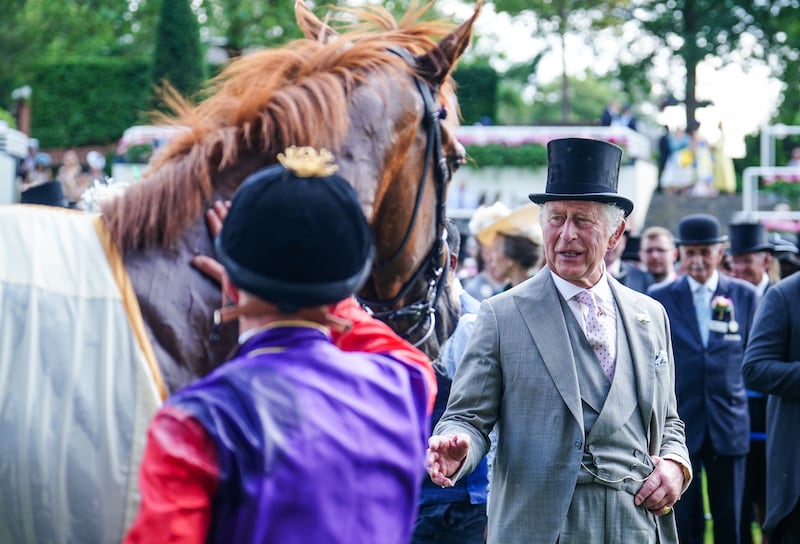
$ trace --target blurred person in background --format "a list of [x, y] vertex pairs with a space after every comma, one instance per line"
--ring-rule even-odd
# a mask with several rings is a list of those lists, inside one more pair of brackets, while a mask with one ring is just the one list
[[533, 204], [529, 204], [518, 209], [502, 219], [479, 232], [477, 237], [481, 244], [492, 249], [487, 266], [490, 270], [493, 277], [501, 279], [505, 282], [499, 292], [505, 291], [521, 283], [535, 274], [542, 264], [542, 229], [538, 222], [539, 207]]
[[654, 282], [650, 289], [664, 285], [673, 281], [677, 278], [675, 269], [678, 253], [672, 232], [663, 227], [655, 226], [648, 228], [642, 233], [639, 252], [640, 260], [653, 278]]
[[[750, 418], [750, 451], [747, 458], [746, 478], [743, 498], [741, 532], [741, 544], [751, 544], [753, 540], [751, 525], [755, 520], [759, 526], [763, 524], [766, 511], [766, 453], [765, 449], [766, 433], [766, 396], [759, 392], [748, 389], [747, 393]], [[737, 223], [729, 225], [730, 245], [728, 251], [732, 260], [732, 276], [752, 284], [756, 289], [759, 300], [763, 298], [764, 294], [774, 283], [770, 280], [769, 272], [772, 260], [773, 245], [768, 241], [766, 228], [760, 223]]]
[[[476, 255], [477, 275], [464, 280], [464, 290], [477, 300], [481, 301], [497, 293], [503, 286], [504, 279], [495, 277], [492, 272], [487, 266], [493, 251], [492, 247], [482, 244], [478, 239], [478, 251]], [[480, 231], [511, 214], [511, 210], [504, 204], [498, 201], [490, 205], [484, 205], [475, 210], [469, 224], [469, 232], [475, 238]]]

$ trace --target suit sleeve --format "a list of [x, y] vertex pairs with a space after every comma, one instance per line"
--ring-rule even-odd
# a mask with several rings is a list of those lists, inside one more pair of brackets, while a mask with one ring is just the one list
[[148, 438], [140, 471], [139, 483], [142, 500], [137, 517], [124, 540], [125, 544], [143, 543], [152, 544], [174, 542], [202, 544], [206, 541], [212, 518], [212, 503], [219, 481], [215, 445], [199, 422], [175, 406], [166, 406], [157, 413], [148, 430]]
[[446, 410], [432, 434], [437, 435], [447, 435], [463, 432], [470, 436], [470, 447], [466, 458], [460, 469], [451, 478], [455, 481], [473, 471], [488, 452], [491, 444], [489, 434], [494, 426], [499, 408], [499, 400], [502, 396], [502, 372], [499, 362], [499, 340], [497, 319], [490, 303], [484, 302], [481, 306], [473, 331], [455, 374]]
[[343, 333], [332, 332], [333, 342], [341, 349], [345, 351], [355, 351], [386, 354], [403, 363], [420, 371], [424, 377], [424, 386], [426, 391], [428, 415], [432, 413], [437, 391], [437, 384], [435, 372], [429, 358], [421, 351], [400, 337], [386, 324], [372, 317], [362, 309], [353, 297], [349, 297], [336, 305], [332, 313], [351, 322], [352, 326], [349, 330]]
[[671, 340], [671, 332], [669, 320], [665, 310], [661, 306], [661, 312], [664, 325], [664, 342], [668, 355], [670, 371], [669, 390], [666, 394], [667, 399], [666, 412], [660, 446], [658, 455], [663, 458], [670, 459], [680, 464], [684, 471], [685, 480], [683, 487], [684, 492], [693, 477], [690, 459], [685, 438], [685, 425], [678, 415], [675, 388], [675, 363]]
[[797, 298], [787, 292], [786, 285], [778, 285], [767, 290], [757, 310], [743, 362], [743, 373], [745, 384], [750, 389], [800, 402], [800, 361], [791, 361], [790, 356], [790, 342], [800, 334], [800, 322], [794, 321], [790, 312], [790, 299], [794, 297], [795, 305]]

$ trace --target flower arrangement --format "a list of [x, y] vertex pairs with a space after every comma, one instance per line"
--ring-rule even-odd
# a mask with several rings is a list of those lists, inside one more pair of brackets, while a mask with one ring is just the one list
[[713, 315], [715, 315], [718, 320], [723, 321], [726, 315], [731, 313], [733, 309], [733, 303], [732, 299], [719, 295], [712, 300], [712, 307]]

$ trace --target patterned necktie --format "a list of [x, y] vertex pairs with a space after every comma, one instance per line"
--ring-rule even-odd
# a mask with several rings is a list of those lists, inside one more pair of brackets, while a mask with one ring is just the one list
[[615, 340], [612, 336], [612, 329], [609, 323], [609, 316], [601, 313], [598, 306], [595, 302], [593, 294], [587, 291], [582, 291], [575, 296], [576, 300], [587, 308], [585, 333], [588, 340], [599, 360], [609, 380], [613, 380], [615, 369]]
[[698, 325], [704, 347], [707, 346], [709, 335], [710, 312], [709, 290], [705, 285], [701, 285], [695, 292], [694, 297], [694, 306]]

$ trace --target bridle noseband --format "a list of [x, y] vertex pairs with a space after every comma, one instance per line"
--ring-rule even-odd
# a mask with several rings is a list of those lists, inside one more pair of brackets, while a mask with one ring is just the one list
[[[428, 340], [434, 331], [436, 322], [435, 307], [445, 283], [446, 269], [449, 259], [444, 259], [444, 241], [442, 237], [446, 221], [445, 198], [446, 189], [450, 176], [450, 171], [442, 152], [442, 142], [440, 122], [446, 115], [445, 111], [436, 109], [430, 86], [419, 77], [414, 76], [415, 83], [425, 105], [422, 123], [427, 135], [424, 165], [409, 225], [401, 242], [391, 257], [384, 262], [373, 266], [373, 270], [383, 270], [394, 264], [403, 253], [410, 240], [421, 206], [430, 167], [434, 167], [434, 178], [437, 202], [435, 231], [437, 235], [430, 250], [421, 264], [403, 285], [397, 295], [387, 301], [372, 301], [359, 297], [359, 302], [375, 317], [388, 324], [403, 319], [410, 319], [413, 324], [409, 329], [401, 334], [408, 339], [413, 338], [419, 330], [423, 330], [422, 337], [414, 342], [414, 346], [419, 346]], [[416, 283], [424, 274], [427, 281], [427, 289], [424, 297], [412, 303], [399, 308], [394, 308], [410, 291]], [[401, 57], [413, 68], [416, 63], [414, 57], [404, 48], [390, 48], [391, 52]]]

